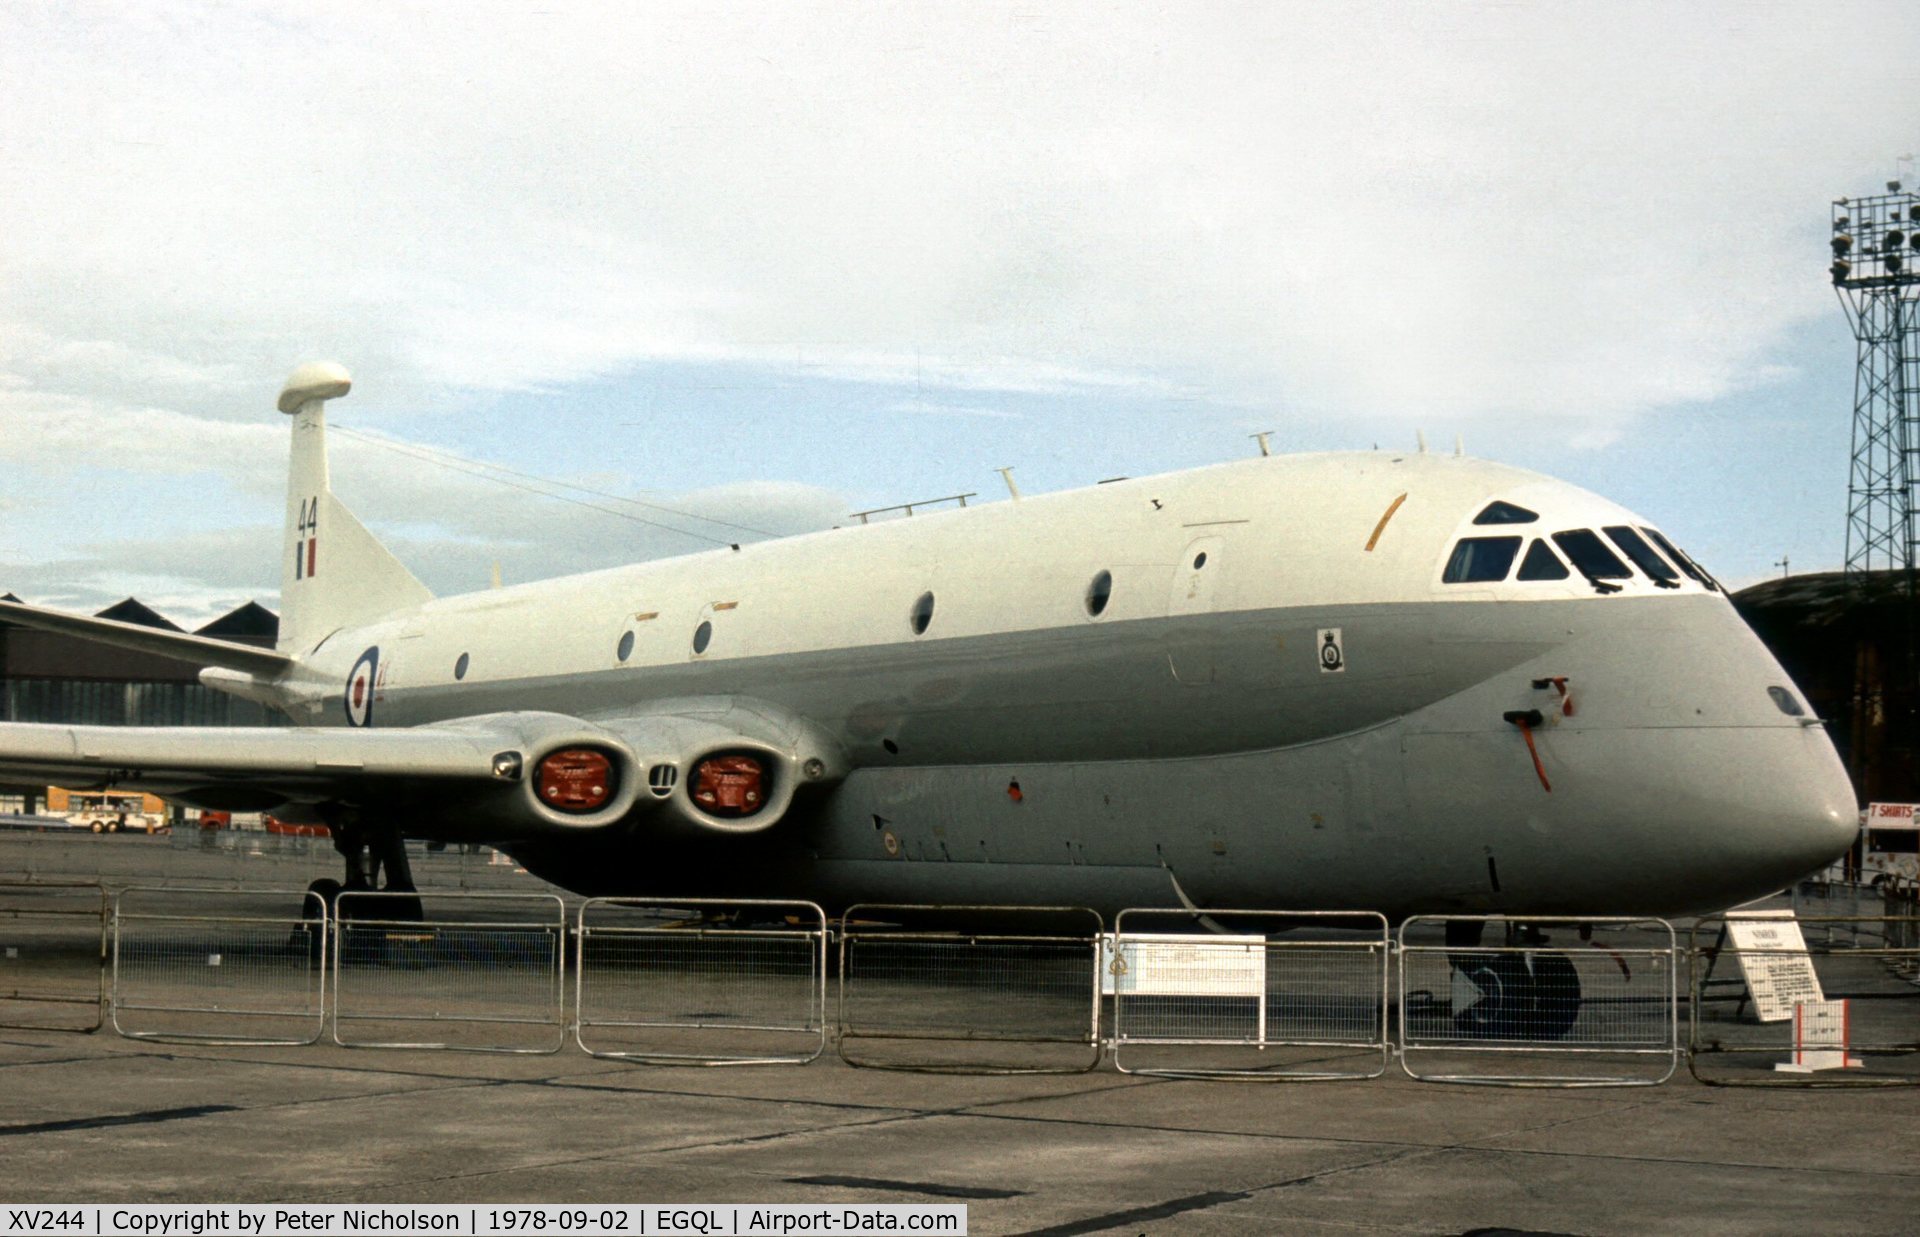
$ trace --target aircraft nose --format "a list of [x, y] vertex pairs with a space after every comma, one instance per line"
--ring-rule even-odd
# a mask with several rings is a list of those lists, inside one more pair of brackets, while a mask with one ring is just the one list
[[1729, 800], [1739, 805], [1741, 820], [1734, 826], [1741, 839], [1740, 854], [1752, 871], [1754, 884], [1767, 886], [1763, 893], [1785, 885], [1833, 862], [1854, 842], [1858, 832], [1858, 812], [1854, 791], [1845, 770], [1823, 732], [1808, 727], [1799, 731], [1778, 730], [1760, 766], [1736, 764], [1715, 772]]

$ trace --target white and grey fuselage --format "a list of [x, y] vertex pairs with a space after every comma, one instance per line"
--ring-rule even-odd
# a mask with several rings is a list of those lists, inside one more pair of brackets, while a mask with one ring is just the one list
[[[1767, 892], [1832, 858], [1854, 835], [1854, 796], [1828, 737], [1724, 595], [1667, 546], [1651, 576], [1608, 538], [1608, 593], [1563, 561], [1609, 529], [1646, 530], [1639, 517], [1570, 485], [1475, 459], [1375, 452], [1267, 458], [808, 536], [431, 602], [330, 638], [303, 660], [338, 685], [367, 650], [378, 649], [378, 678], [362, 721], [405, 728], [475, 715], [539, 709], [608, 725], [676, 707], [800, 724], [835, 752], [836, 776], [749, 835], [663, 828], [650, 810], [574, 835], [509, 840], [515, 854], [562, 885], [601, 894], [805, 896], [834, 906], [858, 901], [1373, 909], [1388, 912], [1654, 913], [1722, 906]], [[341, 724], [354, 712], [337, 689], [303, 703], [307, 724]], [[460, 824], [413, 800], [407, 830], [459, 837]], [[1535, 517], [1522, 523], [1475, 524], [1496, 503]]]

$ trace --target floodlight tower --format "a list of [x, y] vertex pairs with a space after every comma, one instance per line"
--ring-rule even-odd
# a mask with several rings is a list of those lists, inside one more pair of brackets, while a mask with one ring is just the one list
[[[1920, 628], [1916, 628], [1920, 585], [1916, 583], [1916, 499], [1920, 497], [1920, 264], [1920, 196], [1893, 179], [1884, 194], [1836, 201], [1833, 206], [1830, 275], [1857, 342], [1845, 580], [1856, 633], [1848, 765], [1862, 798], [1912, 798], [1920, 788], [1920, 747], [1916, 747], [1916, 667], [1920, 665]], [[1889, 610], [1898, 617], [1891, 625], [1869, 617]]]
[[1920, 482], [1920, 272], [1920, 194], [1906, 191], [1898, 180], [1888, 182], [1886, 194], [1835, 201], [1833, 208], [1830, 275], [1857, 342], [1846, 569], [1850, 585], [1866, 573], [1882, 569], [1904, 571], [1911, 590], [1916, 560], [1916, 484]]

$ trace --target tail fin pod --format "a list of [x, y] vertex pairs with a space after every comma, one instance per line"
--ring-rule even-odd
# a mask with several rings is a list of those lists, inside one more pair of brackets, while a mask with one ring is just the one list
[[279, 651], [298, 654], [340, 627], [365, 622], [431, 599], [432, 595], [331, 493], [325, 437], [325, 402], [349, 393], [351, 382], [346, 370], [335, 363], [303, 365], [290, 376], [278, 398], [278, 408], [292, 418], [292, 441], [283, 544]]

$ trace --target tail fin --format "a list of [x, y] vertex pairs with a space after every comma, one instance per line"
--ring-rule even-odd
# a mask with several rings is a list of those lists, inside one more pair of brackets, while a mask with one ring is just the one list
[[278, 408], [292, 417], [292, 441], [283, 548], [279, 652], [302, 653], [340, 627], [373, 620], [391, 612], [431, 600], [432, 594], [331, 494], [325, 438], [325, 401], [347, 395], [351, 384], [347, 371], [336, 363], [303, 365], [290, 376], [278, 399]]

